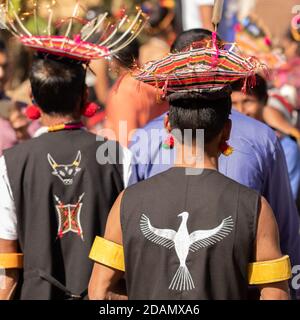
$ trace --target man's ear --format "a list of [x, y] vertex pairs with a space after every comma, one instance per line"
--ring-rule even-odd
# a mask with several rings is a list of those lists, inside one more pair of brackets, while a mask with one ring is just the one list
[[229, 119], [228, 119], [225, 124], [223, 131], [222, 138], [223, 141], [227, 141], [231, 138], [230, 137], [232, 126], [232, 121]]
[[83, 97], [83, 101], [85, 105], [88, 101], [89, 99], [89, 89], [87, 85], [85, 85], [84, 93]]
[[164, 118], [164, 126], [168, 133], [171, 133], [172, 130], [169, 119], [169, 113], [167, 113]]
[[34, 98], [31, 87], [30, 86], [29, 96], [32, 103], [35, 104]]

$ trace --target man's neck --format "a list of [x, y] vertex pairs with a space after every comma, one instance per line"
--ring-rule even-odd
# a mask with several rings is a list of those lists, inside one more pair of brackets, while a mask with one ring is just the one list
[[72, 115], [66, 116], [52, 116], [45, 114], [43, 114], [41, 118], [41, 120], [42, 126], [46, 126], [47, 127], [59, 125], [67, 123], [78, 122], [80, 121], [80, 117], [76, 117]]
[[186, 145], [176, 144], [176, 152], [175, 167], [195, 168], [208, 169], [218, 170], [218, 156], [210, 154], [210, 153], [194, 146], [190, 146]]

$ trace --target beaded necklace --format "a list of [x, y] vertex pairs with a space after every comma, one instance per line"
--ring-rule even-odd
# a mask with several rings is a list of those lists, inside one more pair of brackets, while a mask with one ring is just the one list
[[68, 123], [62, 124], [51, 126], [48, 127], [48, 132], [54, 132], [66, 130], [74, 130], [83, 128], [84, 126], [82, 122], [78, 122], [80, 123]]

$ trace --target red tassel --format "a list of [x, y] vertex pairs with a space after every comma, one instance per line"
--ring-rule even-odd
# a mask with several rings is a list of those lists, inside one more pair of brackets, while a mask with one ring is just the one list
[[73, 35], [75, 36], [73, 37], [76, 44], [80, 44], [82, 42], [81, 35], [82, 34], [75, 34], [77, 35]]
[[265, 44], [269, 47], [273, 46], [272, 45], [272, 42], [270, 38], [267, 36], [266, 36], [264, 40], [265, 40]]
[[85, 106], [83, 110], [82, 111], [82, 115], [88, 118], [90, 118], [94, 116], [97, 112], [100, 107], [95, 103], [92, 102], [88, 102]]
[[213, 32], [212, 37], [213, 46], [216, 51], [216, 53], [214, 57], [212, 58], [212, 62], [211, 64], [212, 68], [216, 68], [218, 65], [219, 58], [220, 52], [217, 41], [217, 33], [215, 32]]
[[166, 149], [172, 149], [174, 148], [175, 142], [174, 137], [170, 134], [167, 138], [163, 144], [163, 148]]
[[37, 107], [39, 106], [34, 105], [30, 105], [26, 107], [25, 113], [28, 119], [32, 120], [36, 120], [40, 118], [41, 117], [41, 113], [39, 108]]

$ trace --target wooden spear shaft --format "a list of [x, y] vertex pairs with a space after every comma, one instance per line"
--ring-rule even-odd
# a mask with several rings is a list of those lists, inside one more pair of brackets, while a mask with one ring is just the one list
[[212, 23], [214, 26], [216, 33], [219, 23], [221, 22], [223, 10], [224, 2], [224, 0], [215, 0], [214, 5], [213, 15], [212, 19]]

